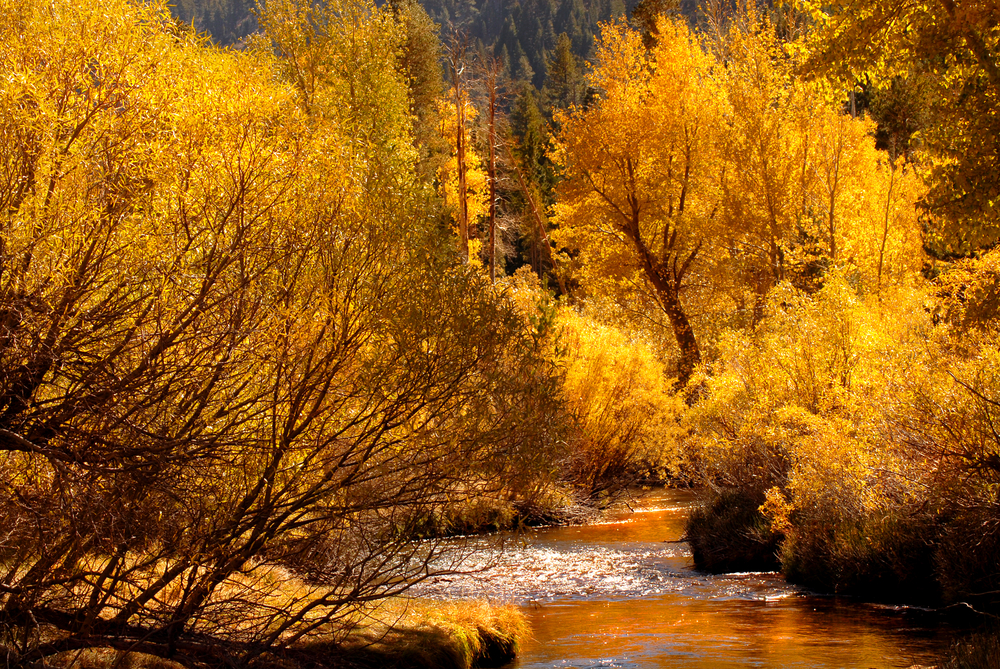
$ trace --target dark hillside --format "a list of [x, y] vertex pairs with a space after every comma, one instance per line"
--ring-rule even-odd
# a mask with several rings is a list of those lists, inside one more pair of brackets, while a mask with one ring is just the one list
[[[595, 37], [599, 32], [599, 22], [619, 18], [631, 13], [640, 0], [421, 0], [429, 16], [447, 32], [450, 25], [466, 34], [473, 50], [492, 54], [503, 61], [514, 79], [531, 81], [539, 90], [546, 81], [548, 65], [556, 48], [559, 34], [565, 33], [569, 37], [573, 54], [586, 60], [591, 57]], [[253, 12], [254, 0], [174, 0], [171, 10], [175, 17], [187, 23], [193, 23], [197, 31], [208, 33], [219, 45], [232, 45], [257, 29], [257, 22]], [[696, 5], [693, 0], [682, 0], [681, 5], [685, 14], [693, 16]]]
[[452, 25], [466, 33], [476, 48], [491, 52], [508, 66], [510, 74], [516, 79], [529, 80], [539, 89], [545, 82], [550, 55], [555, 49], [558, 35], [565, 32], [570, 39], [573, 52], [584, 59], [590, 56], [595, 36], [599, 31], [598, 23], [622, 17], [637, 4], [638, 0], [482, 0], [424, 0], [423, 4], [429, 15], [442, 26]]
[[216, 43], [225, 46], [233, 45], [259, 28], [254, 12], [255, 0], [172, 0], [170, 8], [173, 16], [185, 23], [192, 24], [199, 33], [208, 33]]

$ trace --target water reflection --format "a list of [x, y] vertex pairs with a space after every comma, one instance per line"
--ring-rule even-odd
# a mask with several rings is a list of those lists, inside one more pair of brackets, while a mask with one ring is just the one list
[[855, 606], [827, 602], [814, 608], [802, 599], [786, 599], [770, 602], [745, 600], [707, 601], [674, 595], [669, 595], [645, 600], [552, 604], [527, 611], [536, 638], [528, 643], [517, 667], [642, 667], [901, 667], [933, 663], [948, 640], [932, 627], [919, 627], [903, 619], [880, 616]]
[[691, 492], [663, 491], [642, 500], [638, 512], [612, 515], [605, 524], [537, 530], [499, 555], [478, 554], [465, 566], [475, 568], [496, 560], [497, 566], [483, 573], [441, 580], [427, 586], [422, 595], [456, 597], [482, 597], [521, 604], [530, 619], [534, 638], [526, 643], [520, 658], [511, 668], [572, 667], [658, 668], [663, 667], [905, 667], [934, 664], [954, 635], [936, 613], [915, 609], [875, 606], [847, 600], [819, 597], [785, 583], [778, 574], [762, 573], [709, 576], [693, 571], [688, 546], [679, 542], [686, 516], [695, 500]]

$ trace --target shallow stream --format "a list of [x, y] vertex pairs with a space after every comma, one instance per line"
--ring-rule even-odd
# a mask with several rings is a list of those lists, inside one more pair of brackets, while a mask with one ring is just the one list
[[694, 571], [688, 544], [679, 542], [687, 516], [697, 501], [693, 493], [682, 491], [657, 491], [639, 498], [632, 508], [609, 514], [604, 522], [583, 526], [545, 528], [532, 531], [498, 552], [480, 552], [465, 566], [496, 565], [478, 574], [441, 579], [423, 588], [423, 595], [450, 597], [478, 597], [519, 604], [528, 616], [533, 635], [509, 669], [572, 667], [579, 669], [610, 667], [635, 669], [759, 667], [882, 668], [937, 664], [957, 633], [940, 613], [912, 607], [893, 607], [840, 598], [820, 596], [786, 583], [777, 573], [754, 573], [713, 576]]

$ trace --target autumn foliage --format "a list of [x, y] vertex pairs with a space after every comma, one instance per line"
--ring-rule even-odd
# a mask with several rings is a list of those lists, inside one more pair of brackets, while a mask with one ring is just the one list
[[[409, 541], [427, 513], [443, 504], [505, 488], [525, 476], [517, 450], [558, 440], [556, 379], [519, 314], [483, 277], [433, 252], [434, 224], [414, 172], [406, 87], [394, 61], [402, 35], [389, 14], [368, 3], [310, 5], [278, 1], [265, 5], [263, 38], [240, 54], [210, 48], [171, 22], [162, 5], [130, 2], [49, 4], [11, 0], [0, 7], [3, 68], [2, 175], [0, 429], [0, 643], [14, 664], [101, 642], [196, 662], [251, 661], [322, 633], [337, 641], [360, 606], [397, 593], [434, 572], [439, 543]], [[302, 589], [288, 591], [289, 573], [303, 580]]]
[[[996, 251], [994, 124], [997, 89], [995, 10], [909, 4], [904, 12], [914, 29], [900, 33], [884, 2], [798, 4], [797, 24], [752, 10], [708, 15], [701, 31], [676, 18], [643, 16], [644, 34], [621, 22], [605, 25], [584, 89], [564, 38], [548, 94], [557, 107], [548, 130], [528, 88], [513, 105], [523, 147], [507, 134], [495, 67], [490, 107], [484, 110], [454, 53], [450, 93], [434, 71], [439, 53], [428, 18], [404, 2], [267, 0], [259, 5], [261, 31], [232, 52], [211, 46], [155, 2], [0, 0], [0, 491], [0, 648], [12, 666], [103, 644], [206, 665], [284, 659], [312, 643], [336, 650], [372, 606], [450, 567], [447, 534], [559, 517], [570, 504], [601, 507], [638, 480], [697, 482], [719, 493], [688, 529], [696, 555], [720, 568], [779, 565], [789, 577], [827, 590], [967, 603], [982, 610], [998, 606], [1000, 533], [1000, 251]], [[532, 260], [511, 278], [491, 243], [484, 272], [476, 235], [520, 214], [530, 232]], [[879, 110], [923, 100], [936, 90], [922, 133], [901, 134]], [[862, 76], [885, 83], [866, 109], [853, 107]], [[489, 119], [488, 140], [476, 136], [476, 117]], [[975, 104], [969, 114], [952, 107], [956, 95]], [[851, 41], [859, 25], [876, 41]]]
[[876, 149], [876, 123], [844, 106], [838, 79], [801, 76], [833, 58], [818, 49], [845, 47], [838, 24], [889, 21], [888, 17], [831, 18], [798, 43], [782, 36], [771, 19], [750, 9], [709, 18], [709, 35], [693, 33], [682, 23], [661, 16], [652, 41], [623, 25], [605, 26], [590, 81], [599, 94], [593, 102], [562, 115], [556, 157], [565, 172], [556, 209], [569, 272], [587, 300], [618, 304], [638, 328], [657, 321], [676, 343], [665, 346], [689, 407], [676, 414], [687, 465], [719, 493], [710, 507], [693, 518], [689, 533], [698, 563], [713, 570], [782, 567], [789, 577], [821, 589], [892, 599], [963, 600], [994, 608], [998, 572], [988, 557], [1000, 543], [997, 523], [994, 415], [997, 397], [992, 377], [996, 310], [995, 251], [959, 263], [937, 264], [923, 251], [939, 242], [941, 228], [955, 223], [932, 205], [966, 164], [946, 161], [933, 144], [906, 157]]

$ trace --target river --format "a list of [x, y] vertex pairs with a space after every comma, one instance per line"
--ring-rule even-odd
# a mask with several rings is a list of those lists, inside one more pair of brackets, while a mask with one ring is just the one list
[[441, 579], [421, 589], [424, 596], [487, 598], [495, 602], [513, 602], [522, 607], [531, 625], [533, 637], [525, 641], [519, 658], [506, 669], [617, 667], [624, 669], [764, 667], [843, 668], [887, 668], [937, 664], [957, 633], [940, 613], [919, 608], [878, 605], [850, 599], [821, 596], [788, 584], [775, 572], [710, 576], [694, 570], [688, 545], [680, 542], [686, 519], [697, 499], [692, 492], [667, 490], [645, 494], [629, 509], [607, 514], [603, 522], [584, 526], [543, 528], [532, 531], [494, 553], [477, 553], [465, 567], [495, 565], [481, 573]]

